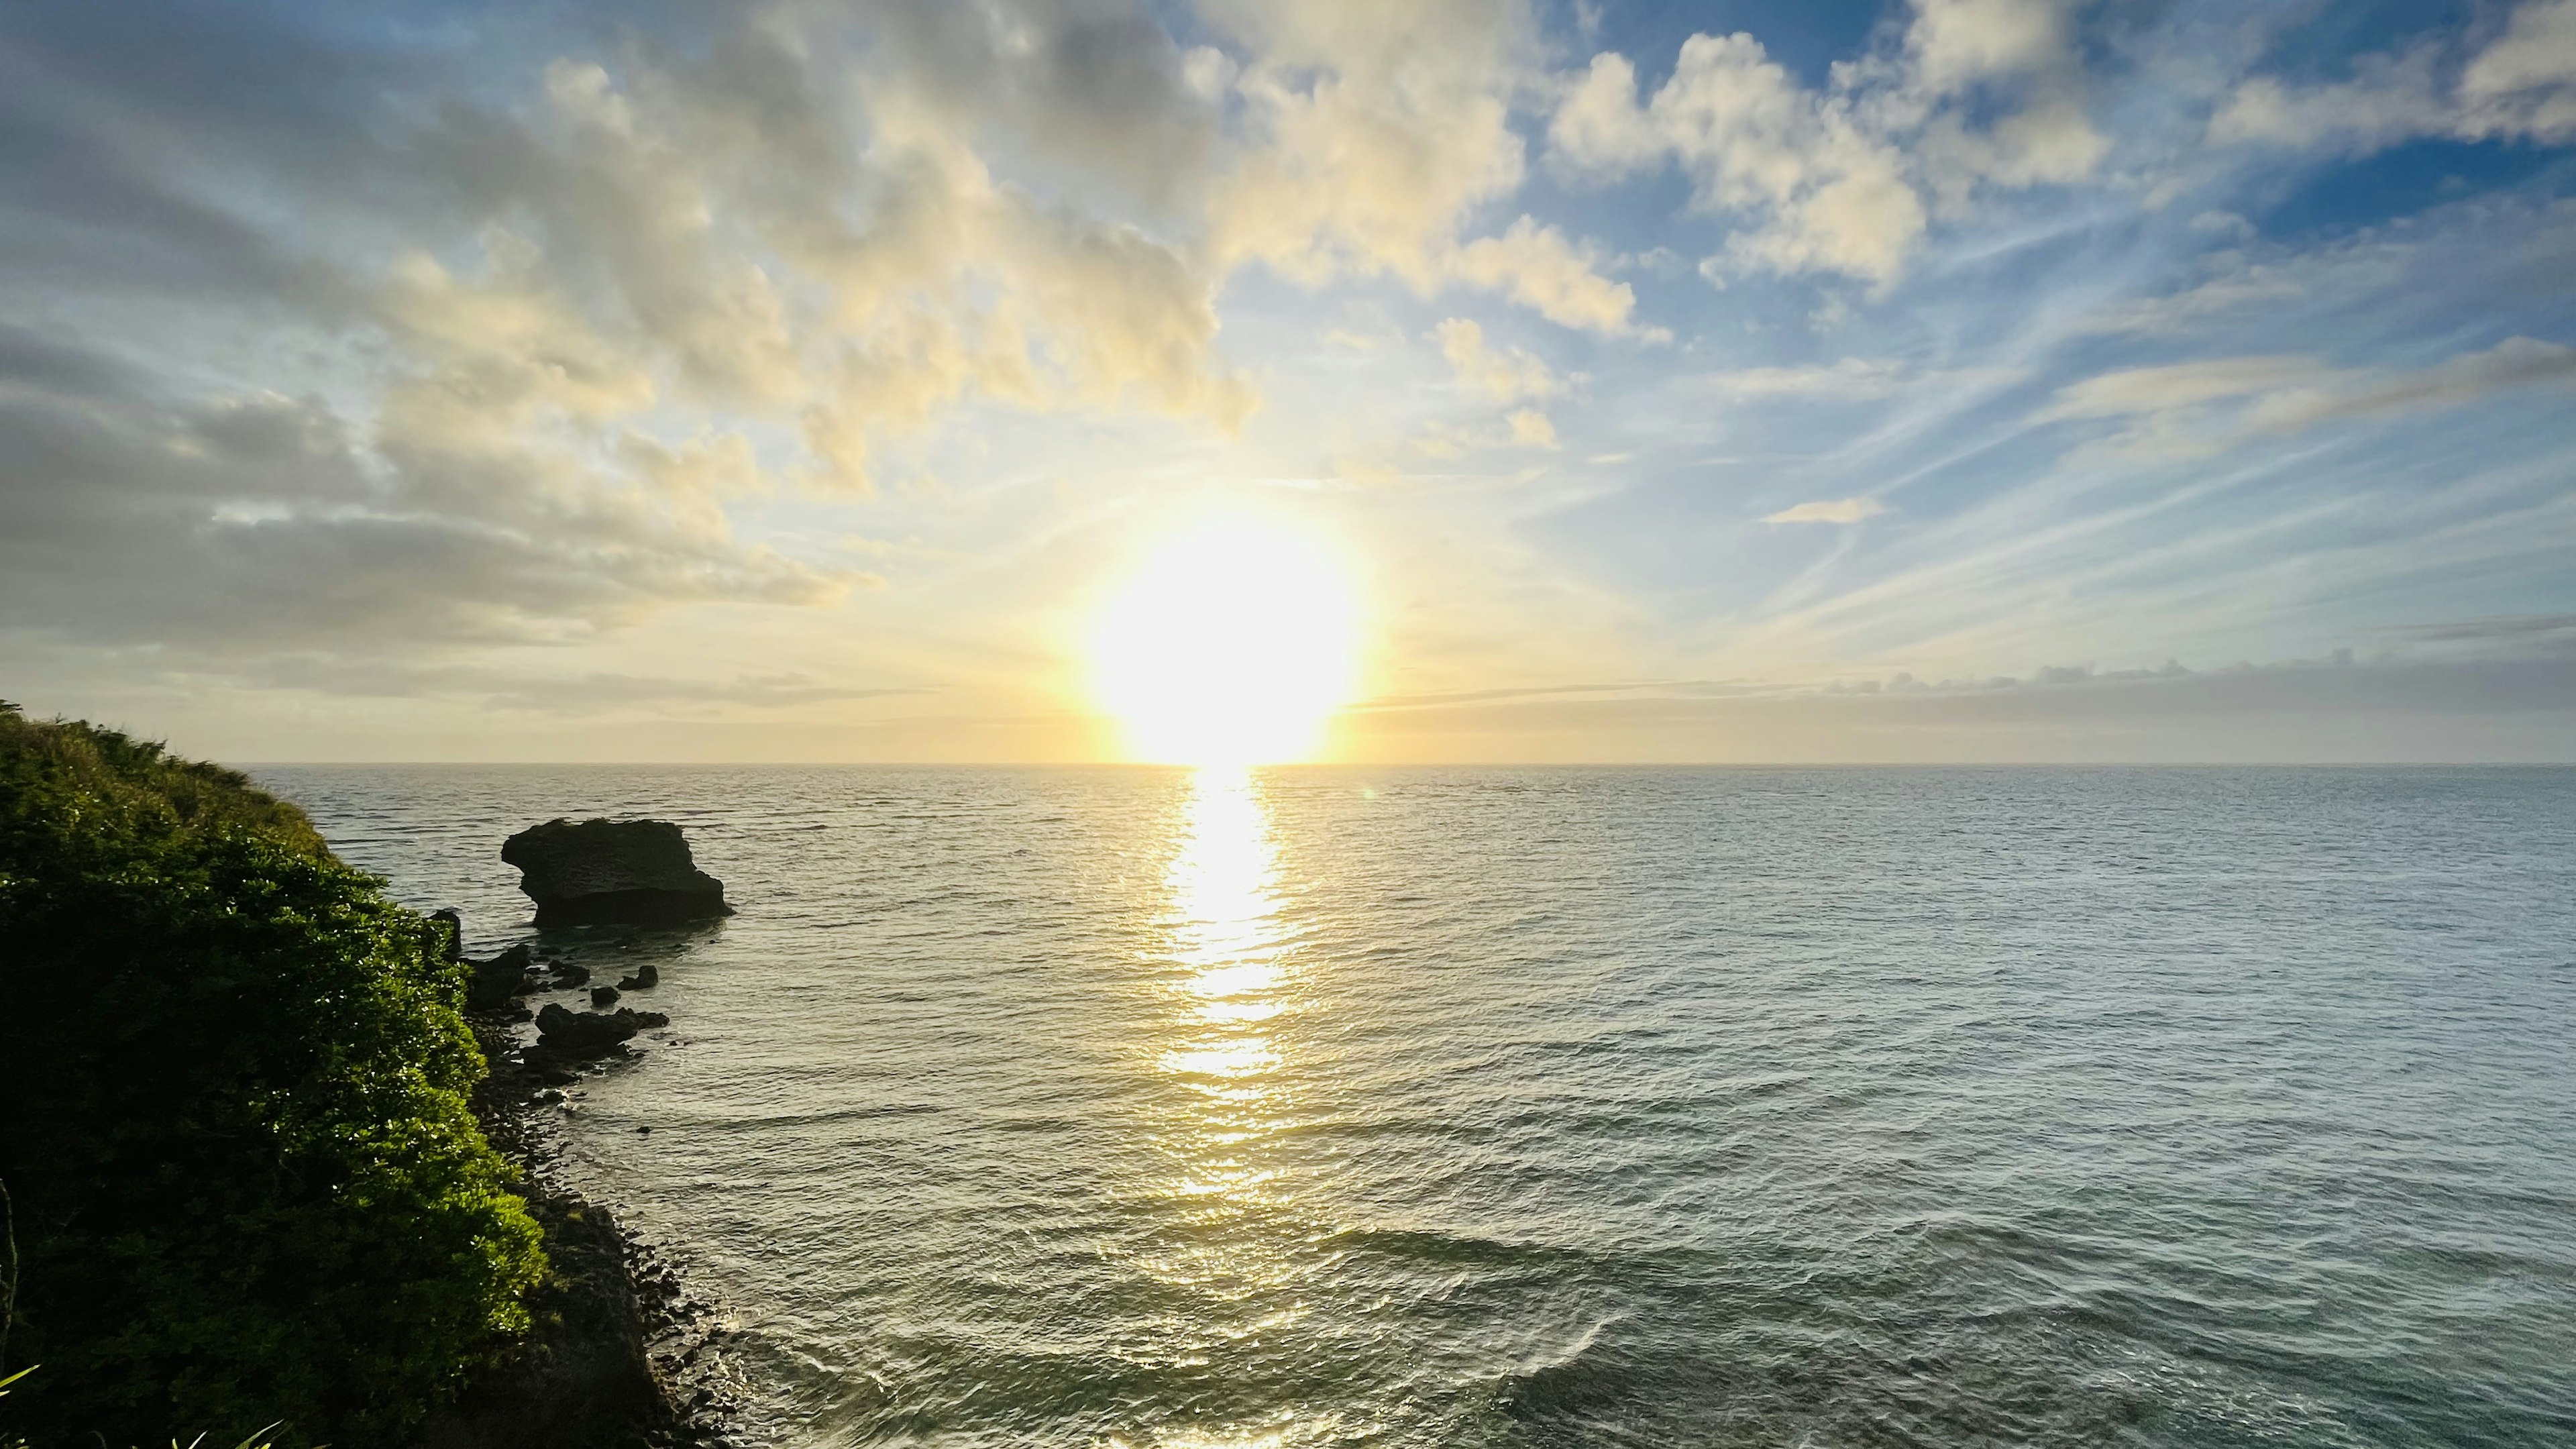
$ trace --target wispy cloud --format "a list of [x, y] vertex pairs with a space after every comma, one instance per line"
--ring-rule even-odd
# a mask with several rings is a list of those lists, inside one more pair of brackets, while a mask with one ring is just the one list
[[2576, 348], [2516, 336], [2487, 349], [2457, 356], [2433, 366], [2408, 370], [2332, 367], [2315, 358], [2292, 356], [2239, 357], [2124, 370], [2084, 380], [2063, 389], [2039, 421], [2118, 418], [2138, 420], [2114, 442], [2131, 451], [2198, 455], [2219, 451], [2252, 434], [2290, 434], [2338, 419], [2355, 419], [2416, 409], [2458, 406], [2507, 389], [2576, 383]]
[[1882, 515], [1888, 511], [1886, 505], [1873, 498], [1856, 497], [1847, 499], [1810, 501], [1764, 516], [1762, 522], [1774, 524], [1819, 523], [1834, 524], [1852, 524]]

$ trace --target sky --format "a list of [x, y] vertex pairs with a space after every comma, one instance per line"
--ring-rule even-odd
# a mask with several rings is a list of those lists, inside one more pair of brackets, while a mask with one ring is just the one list
[[1340, 559], [1361, 621], [1355, 682], [1322, 752], [1343, 761], [2576, 761], [2576, 3], [1585, 0], [801, 0], [343, 4], [88, 0], [0, 6], [0, 698], [120, 725], [229, 760], [1083, 761], [1120, 755], [1085, 674], [1085, 632], [1162, 542], [1213, 519], [1285, 531]]

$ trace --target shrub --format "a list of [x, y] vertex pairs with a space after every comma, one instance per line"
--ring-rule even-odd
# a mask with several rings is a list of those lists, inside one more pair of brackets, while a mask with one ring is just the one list
[[0, 1176], [12, 1196], [21, 1275], [3, 1364], [44, 1364], [5, 1407], [36, 1442], [158, 1442], [214, 1425], [219, 1437], [283, 1419], [279, 1445], [392, 1443], [479, 1360], [527, 1326], [522, 1300], [545, 1270], [537, 1228], [468, 1110], [466, 1094], [485, 1066], [458, 1012], [463, 969], [443, 961], [436, 929], [331, 855], [301, 813], [220, 767], [170, 758], [160, 747], [78, 722], [36, 723], [0, 707]]

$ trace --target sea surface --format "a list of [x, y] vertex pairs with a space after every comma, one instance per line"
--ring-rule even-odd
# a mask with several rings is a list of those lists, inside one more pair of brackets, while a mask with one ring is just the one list
[[741, 914], [695, 932], [548, 934], [610, 971], [655, 960], [671, 1028], [578, 1089], [565, 1124], [573, 1167], [728, 1305], [754, 1396], [746, 1433], [777, 1446], [1905, 1446], [2576, 1446], [2576, 771], [2539, 769], [1291, 769], [1229, 775], [1142, 769], [269, 767], [256, 773], [309, 810], [337, 850], [420, 907], [461, 906], [478, 952], [532, 934], [501, 839], [553, 815], [676, 819]]

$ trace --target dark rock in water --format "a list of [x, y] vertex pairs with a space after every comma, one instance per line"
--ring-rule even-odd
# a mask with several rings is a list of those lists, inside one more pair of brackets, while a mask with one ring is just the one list
[[614, 1004], [620, 997], [620, 989], [612, 986], [602, 985], [591, 988], [590, 997], [594, 1007], [606, 1007]]
[[620, 991], [628, 991], [651, 988], [658, 985], [658, 968], [653, 964], [648, 962], [634, 974], [620, 979], [617, 986]]
[[537, 905], [536, 922], [540, 927], [589, 924], [673, 924], [733, 914], [723, 899], [721, 882], [697, 869], [681, 829], [671, 822], [593, 820], [577, 823], [559, 819], [515, 834], [503, 845], [502, 859], [522, 869], [522, 889]]
[[669, 1018], [666, 1014], [657, 1012], [640, 1012], [622, 1008], [616, 1014], [619, 1018], [631, 1020], [638, 1028], [657, 1028], [669, 1026]]
[[529, 990], [530, 949], [522, 942], [487, 961], [469, 963], [472, 968], [467, 995], [467, 1010], [494, 1011], [506, 1007], [511, 999]]
[[453, 963], [463, 960], [461, 914], [453, 909], [442, 909], [430, 913], [428, 919], [443, 930], [444, 936], [440, 960]]
[[633, 1037], [639, 1028], [631, 1012], [606, 1013], [578, 1013], [551, 1002], [539, 1012], [536, 1019], [543, 1046], [560, 1053], [576, 1056], [603, 1055]]
[[568, 962], [556, 962], [552, 968], [553, 984], [560, 989], [588, 985], [592, 974], [589, 968]]

